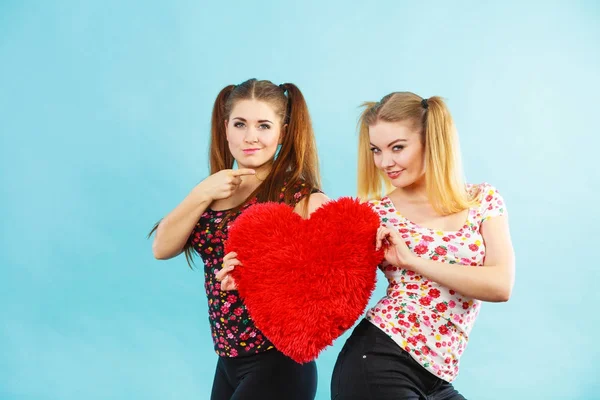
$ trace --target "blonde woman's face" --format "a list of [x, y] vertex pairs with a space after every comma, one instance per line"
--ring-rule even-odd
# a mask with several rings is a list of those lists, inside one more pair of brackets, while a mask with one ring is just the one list
[[425, 174], [424, 148], [421, 138], [421, 128], [417, 126], [411, 121], [389, 122], [379, 121], [374, 125], [369, 126], [369, 136], [371, 149], [376, 167], [386, 173], [394, 187], [402, 188], [423, 183]]

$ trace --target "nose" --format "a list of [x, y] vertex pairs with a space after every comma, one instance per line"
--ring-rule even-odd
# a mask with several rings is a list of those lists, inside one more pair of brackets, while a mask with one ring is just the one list
[[390, 167], [394, 165], [395, 163], [392, 155], [385, 152], [381, 152], [384, 154], [382, 154], [381, 163], [382, 167]]
[[258, 141], [258, 135], [257, 131], [253, 128], [250, 128], [246, 130], [246, 133], [244, 139], [245, 142], [250, 144], [253, 143], [257, 143]]

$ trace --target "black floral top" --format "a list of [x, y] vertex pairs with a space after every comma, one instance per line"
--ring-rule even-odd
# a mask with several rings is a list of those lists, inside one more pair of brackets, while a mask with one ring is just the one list
[[[224, 243], [227, 238], [229, 225], [246, 209], [258, 201], [253, 199], [228, 219], [227, 225], [220, 229], [220, 224], [228, 214], [228, 210], [215, 211], [209, 208], [204, 212], [191, 235], [190, 240], [204, 262], [205, 288], [208, 299], [209, 318], [215, 350], [219, 356], [234, 357], [254, 354], [271, 349], [273, 345], [255, 325], [237, 291], [220, 291], [220, 284], [215, 278], [215, 274], [221, 269], [224, 255]], [[307, 195], [320, 190], [308, 188], [302, 181], [294, 187], [294, 206]], [[280, 195], [280, 201], [284, 200], [285, 186]]]

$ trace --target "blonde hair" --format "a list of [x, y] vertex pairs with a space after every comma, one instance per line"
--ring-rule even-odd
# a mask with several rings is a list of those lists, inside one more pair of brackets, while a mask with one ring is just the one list
[[425, 176], [427, 197], [436, 211], [443, 215], [454, 214], [475, 205], [475, 195], [468, 192], [463, 176], [458, 136], [450, 113], [442, 98], [435, 96], [425, 100], [416, 94], [408, 92], [395, 92], [386, 96], [379, 102], [366, 102], [361, 105], [364, 109], [359, 120], [358, 179], [358, 196], [363, 200], [379, 199], [393, 190], [391, 182], [387, 176], [374, 165], [369, 138], [369, 126], [375, 125], [378, 121], [393, 122], [412, 120], [416, 127], [421, 127], [421, 136], [425, 151]]

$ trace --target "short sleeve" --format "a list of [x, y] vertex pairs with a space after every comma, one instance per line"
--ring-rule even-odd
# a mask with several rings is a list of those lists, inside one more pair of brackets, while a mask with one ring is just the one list
[[385, 214], [382, 209], [380, 200], [369, 200], [365, 203], [368, 204], [373, 211], [374, 212], [379, 216], [385, 215]]
[[481, 223], [491, 218], [502, 216], [507, 214], [506, 206], [502, 196], [494, 186], [485, 183], [481, 185], [480, 192], [480, 199], [481, 203], [480, 207]]
[[[298, 182], [288, 189], [293, 191], [293, 201], [292, 206], [295, 206], [306, 197], [312, 194], [317, 193], [323, 193], [320, 189], [308, 186], [303, 180], [299, 180]], [[281, 197], [283, 200], [283, 191]], [[283, 190], [287, 190], [285, 186]]]

